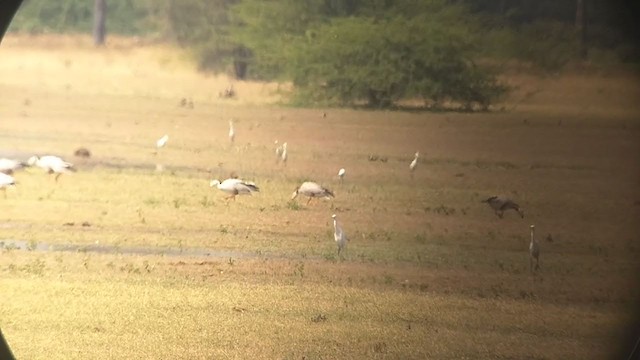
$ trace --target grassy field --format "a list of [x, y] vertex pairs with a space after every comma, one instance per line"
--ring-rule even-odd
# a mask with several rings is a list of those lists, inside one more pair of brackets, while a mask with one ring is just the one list
[[[79, 172], [61, 177], [58, 183], [37, 168], [15, 173], [19, 185], [0, 201], [0, 241], [23, 240], [35, 248], [38, 244], [87, 246], [75, 252], [17, 250], [6, 244], [0, 253], [0, 326], [18, 359], [217, 359], [221, 358], [292, 359], [422, 359], [426, 358], [593, 359], [624, 357], [640, 294], [638, 283], [640, 196], [640, 83], [637, 76], [624, 73], [572, 74], [543, 79], [522, 75], [508, 77], [514, 94], [490, 114], [421, 113], [277, 107], [284, 86], [236, 82], [237, 99], [217, 98], [231, 80], [195, 73], [188, 56], [172, 47], [114, 38], [105, 49], [92, 49], [89, 38], [7, 36], [0, 49], [0, 155], [58, 154], [75, 163]], [[233, 172], [260, 185], [261, 192], [227, 203], [222, 192], [209, 187], [210, 179], [225, 179]], [[294, 188], [307, 179], [326, 185], [337, 194], [332, 201], [289, 201]], [[480, 200], [498, 193], [514, 198], [526, 212], [524, 220], [512, 212], [500, 219]], [[533, 276], [528, 269], [529, 224], [535, 224], [541, 248], [541, 270]], [[336, 256], [331, 215], [336, 213], [350, 239], [343, 257]], [[288, 165], [276, 164], [274, 142], [289, 142]], [[209, 256], [175, 256], [168, 249], [207, 249]], [[167, 254], [132, 255], [130, 248], [167, 249]], [[75, 148], [88, 147], [94, 156], [87, 160], [72, 157]], [[422, 158], [412, 178], [407, 167], [418, 149]], [[236, 142], [228, 143], [228, 119], [236, 119]], [[154, 155], [156, 138], [169, 133], [168, 145]], [[89, 246], [115, 249], [110, 254], [91, 251]], [[348, 171], [342, 185], [336, 174], [342, 166]], [[193, 99], [194, 108], [179, 106], [182, 98]], [[387, 162], [367, 160], [370, 155], [386, 158]]]

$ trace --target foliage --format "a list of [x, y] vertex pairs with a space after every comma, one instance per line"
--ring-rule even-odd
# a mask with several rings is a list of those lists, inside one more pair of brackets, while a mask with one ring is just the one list
[[333, 21], [314, 30], [297, 50], [295, 59], [290, 62], [294, 84], [301, 89], [296, 100], [307, 99], [311, 101], [344, 105], [353, 105], [364, 99], [372, 107], [387, 107], [404, 98], [417, 97], [437, 106], [446, 101], [460, 102], [467, 107], [476, 104], [486, 108], [502, 91], [490, 74], [476, 66], [472, 60], [474, 49], [464, 29], [449, 27], [446, 21], [433, 16], [421, 16], [410, 19], [398, 16], [388, 20], [377, 20], [369, 18], [346, 18]]
[[[539, 69], [556, 72], [585, 54], [587, 44], [592, 55], [590, 60], [601, 59], [631, 62], [640, 60], [640, 51], [636, 41], [640, 35], [640, 27], [635, 20], [640, 12], [640, 5], [626, 6], [623, 0], [595, 0], [587, 2], [588, 42], [584, 47], [575, 25], [577, 1], [561, 2], [550, 0], [395, 0], [140, 0], [108, 0], [107, 33], [153, 36], [174, 41], [193, 51], [201, 70], [228, 73], [240, 79], [249, 78], [263, 80], [292, 81], [295, 85], [294, 102], [298, 104], [318, 103], [352, 105], [364, 102], [375, 107], [389, 107], [402, 100], [419, 98], [434, 106], [452, 102], [465, 106], [485, 108], [505, 91], [486, 67], [497, 59], [530, 63]], [[11, 26], [11, 30], [29, 32], [91, 32], [93, 18], [93, 0], [26, 0]]]
[[[92, 27], [94, 2], [90, 0], [69, 0], [59, 1], [37, 0], [25, 0], [15, 17], [11, 25], [11, 30], [35, 33], [48, 32], [82, 32], [91, 33]], [[107, 2], [107, 28], [109, 32], [126, 35], [149, 34], [157, 29], [150, 20], [156, 3], [152, 0], [118, 0]]]
[[563, 67], [578, 54], [579, 45], [576, 31], [572, 26], [557, 22], [536, 22], [521, 26], [515, 34], [514, 41], [509, 48], [511, 49], [513, 57], [521, 60], [528, 61], [533, 63], [543, 70], [556, 71]]

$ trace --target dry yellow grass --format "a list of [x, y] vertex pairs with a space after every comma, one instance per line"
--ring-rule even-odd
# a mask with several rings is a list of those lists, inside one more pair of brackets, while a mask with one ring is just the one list
[[[230, 250], [232, 258], [22, 251], [6, 249], [0, 255], [0, 291], [7, 299], [0, 308], [0, 325], [19, 359], [191, 358], [599, 358], [612, 356], [632, 321], [631, 307], [637, 303], [638, 215], [639, 134], [638, 81], [620, 76], [572, 75], [557, 79], [511, 78], [519, 87], [504, 107], [513, 111], [484, 114], [371, 112], [333, 109], [289, 109], [275, 106], [277, 86], [237, 82], [238, 99], [222, 100], [216, 94], [231, 82], [224, 77], [205, 77], [194, 72], [185, 53], [164, 45], [151, 45], [115, 38], [106, 49], [94, 50], [87, 38], [9, 36], [0, 48], [0, 154], [56, 153], [77, 162], [78, 173], [61, 177], [59, 184], [35, 168], [15, 174], [19, 187], [0, 202], [0, 239], [20, 239], [36, 243], [137, 247]], [[225, 178], [232, 172], [258, 183], [261, 193], [226, 204], [222, 193], [208, 186], [210, 178]], [[336, 199], [309, 204], [288, 202], [293, 190], [303, 179], [313, 179], [335, 190]], [[498, 193], [514, 197], [526, 211], [524, 220], [509, 212], [500, 220], [479, 200]], [[536, 223], [542, 248], [542, 271], [534, 277], [528, 273], [528, 224]], [[351, 240], [344, 259], [337, 259], [330, 214], [338, 213]], [[288, 166], [276, 165], [273, 140], [289, 143]], [[87, 146], [95, 156], [85, 162], [71, 157], [75, 148]], [[409, 177], [408, 165], [417, 149], [423, 155], [413, 179]], [[229, 146], [227, 119], [236, 118], [236, 143]], [[153, 156], [155, 140], [166, 133], [171, 135], [167, 146]], [[336, 173], [340, 167], [348, 169], [344, 184], [340, 185]], [[194, 109], [178, 106], [183, 97], [194, 99]], [[371, 154], [389, 159], [385, 162], [366, 160]], [[167, 170], [156, 174], [155, 163], [163, 164]]]

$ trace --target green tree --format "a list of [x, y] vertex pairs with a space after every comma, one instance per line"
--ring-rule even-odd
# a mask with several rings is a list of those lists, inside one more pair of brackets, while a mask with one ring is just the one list
[[468, 108], [475, 104], [485, 108], [502, 93], [503, 89], [490, 74], [476, 66], [472, 61], [473, 47], [464, 29], [451, 29], [446, 18], [440, 19], [432, 14], [408, 18], [400, 16], [385, 20], [360, 17], [338, 19], [309, 31], [307, 37], [297, 44], [293, 59], [288, 62], [294, 83], [298, 90], [296, 98], [299, 102], [305, 99], [313, 102], [346, 105], [352, 105], [365, 100], [371, 107], [389, 107], [402, 98], [422, 98], [426, 103], [439, 106], [446, 102], [456, 102]]

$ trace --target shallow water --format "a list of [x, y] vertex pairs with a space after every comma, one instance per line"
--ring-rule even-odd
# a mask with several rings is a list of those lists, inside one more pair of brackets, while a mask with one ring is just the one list
[[107, 245], [89, 244], [91, 245], [63, 244], [50, 244], [39, 242], [29, 242], [24, 240], [8, 239], [0, 240], [0, 249], [45, 252], [75, 252], [107, 254], [140, 255], [157, 255], [173, 257], [198, 257], [221, 258], [237, 258], [258, 257], [258, 255], [253, 253], [248, 253], [199, 248], [188, 248], [134, 247], [126, 247]]

